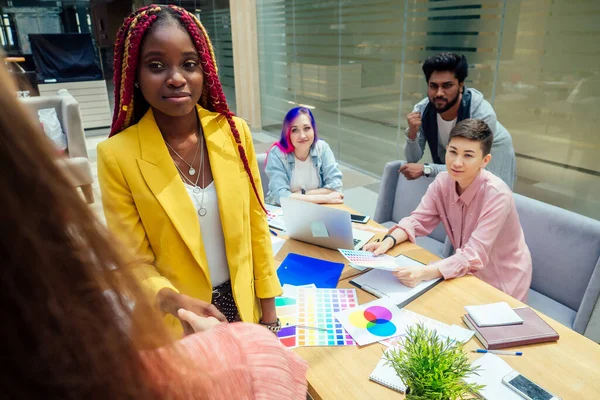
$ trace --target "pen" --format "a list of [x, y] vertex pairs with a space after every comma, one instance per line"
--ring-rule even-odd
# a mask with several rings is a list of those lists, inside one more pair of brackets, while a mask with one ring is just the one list
[[477, 350], [473, 350], [473, 352], [480, 353], [488, 353], [505, 355], [509, 355], [522, 356], [524, 352], [518, 351], [514, 352], [514, 351], [491, 350], [481, 349], [475, 349]]
[[275, 236], [278, 236], [276, 232], [273, 230], [269, 229], [270, 233]]
[[301, 325], [296, 325], [297, 328], [300, 328], [314, 330], [323, 331], [327, 332], [328, 330], [329, 329], [316, 327], [311, 326]]

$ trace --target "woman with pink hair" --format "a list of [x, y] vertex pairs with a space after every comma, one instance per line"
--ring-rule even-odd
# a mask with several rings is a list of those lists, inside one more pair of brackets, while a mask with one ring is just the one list
[[330, 146], [324, 141], [318, 138], [314, 116], [308, 108], [302, 107], [297, 107], [290, 110], [285, 116], [280, 140], [274, 143], [269, 151], [266, 163], [265, 171], [269, 178], [269, 189], [266, 199], [267, 203], [279, 205], [282, 197], [286, 197], [316, 203], [338, 204], [343, 203], [342, 184], [342, 175]]

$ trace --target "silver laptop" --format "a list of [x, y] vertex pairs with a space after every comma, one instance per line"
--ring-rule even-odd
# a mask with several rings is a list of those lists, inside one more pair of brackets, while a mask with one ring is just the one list
[[320, 246], [333, 249], [352, 249], [359, 250], [373, 237], [373, 233], [352, 228], [350, 213], [346, 211], [294, 199], [282, 198], [281, 203], [286, 231], [290, 238]]

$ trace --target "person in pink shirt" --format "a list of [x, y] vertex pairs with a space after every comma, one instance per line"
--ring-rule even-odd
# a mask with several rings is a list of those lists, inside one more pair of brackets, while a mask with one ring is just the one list
[[440, 173], [424, 195], [417, 209], [391, 229], [382, 241], [366, 245], [364, 249], [377, 255], [382, 254], [397, 244], [409, 240], [414, 243], [415, 237], [429, 235], [441, 221], [456, 252], [451, 256], [423, 267], [401, 267], [394, 274], [406, 286], [413, 287], [422, 281], [441, 277], [449, 279], [471, 274], [521, 301], [526, 300], [532, 277], [532, 262], [530, 253], [526, 244], [511, 191], [503, 181], [485, 169], [492, 157], [490, 153], [494, 134], [483, 120], [467, 119], [458, 123], [451, 131], [445, 159], [447, 171]]
[[[190, 311], [180, 309], [178, 313], [180, 318], [190, 324], [195, 333], [166, 346], [154, 350], [142, 351], [141, 356], [148, 373], [149, 381], [156, 392], [169, 399], [206, 399], [210, 400], [229, 399], [306, 399], [307, 387], [306, 375], [308, 364], [296, 354], [282, 346], [274, 334], [261, 325], [248, 323], [222, 323], [213, 317], [201, 317]], [[165, 369], [165, 360], [171, 365]]]

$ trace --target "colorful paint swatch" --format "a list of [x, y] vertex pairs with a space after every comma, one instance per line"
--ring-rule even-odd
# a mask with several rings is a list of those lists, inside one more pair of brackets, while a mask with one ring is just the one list
[[400, 335], [403, 331], [402, 311], [389, 299], [380, 299], [351, 309], [347, 309], [336, 313], [335, 317], [350, 334], [357, 344], [361, 345], [366, 345], [387, 338]]
[[296, 326], [289, 326], [287, 327], [283, 327], [278, 334], [279, 341], [286, 347], [291, 348], [297, 347], [296, 332]]
[[283, 345], [290, 348], [297, 347], [296, 340], [296, 329], [297, 305], [296, 299], [287, 297], [277, 297], [275, 300], [276, 311], [282, 327], [277, 336]]
[[275, 299], [275, 303], [276, 307], [281, 307], [285, 306], [294, 305], [296, 304], [296, 300], [292, 298], [282, 297], [278, 297]]
[[339, 249], [339, 252], [354, 266], [365, 268], [372, 268], [393, 271], [397, 269], [398, 267], [393, 257], [386, 255], [374, 256], [373, 253], [366, 251]]
[[283, 217], [283, 210], [279, 207], [267, 204], [266, 206], [267, 212], [267, 217], [268, 225], [273, 228], [281, 230], [285, 230], [285, 223]]
[[[297, 298], [297, 322], [296, 333], [298, 346], [338, 346], [355, 345], [354, 341], [339, 322], [335, 318], [334, 313], [358, 306], [357, 294], [355, 289], [321, 289], [299, 288]], [[311, 327], [310, 330], [302, 326]]]

